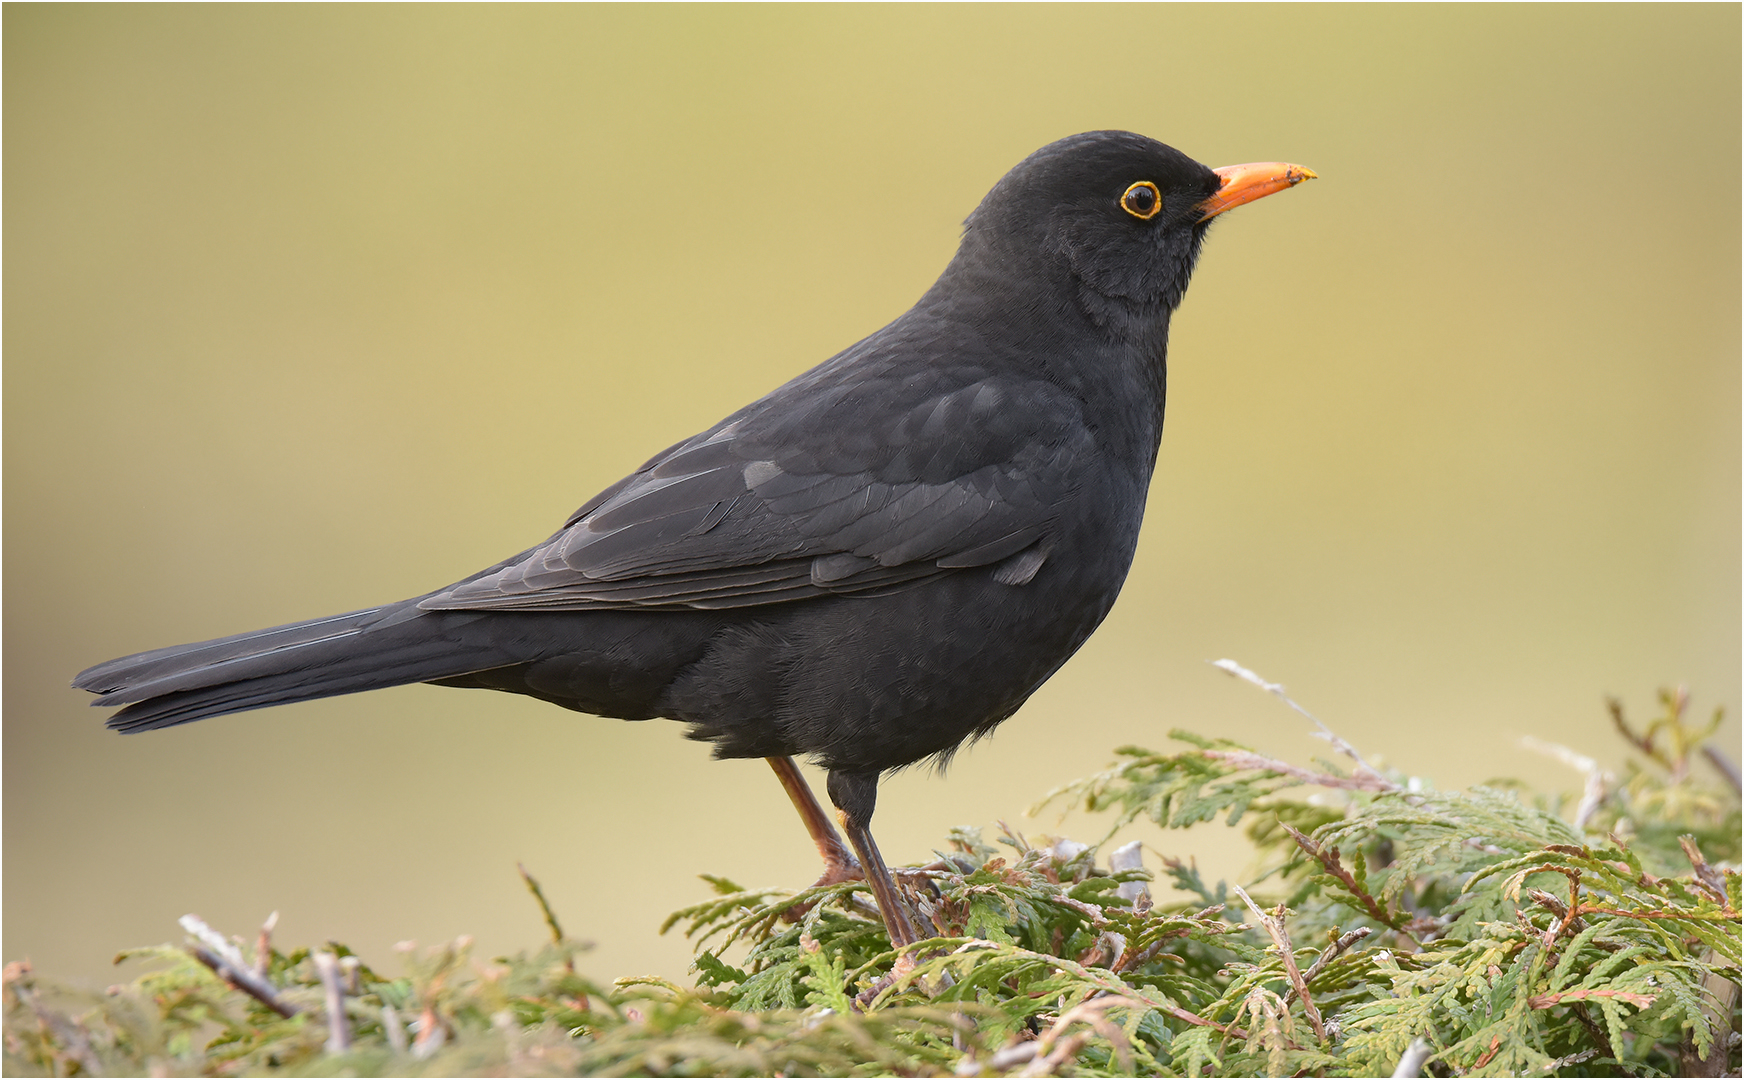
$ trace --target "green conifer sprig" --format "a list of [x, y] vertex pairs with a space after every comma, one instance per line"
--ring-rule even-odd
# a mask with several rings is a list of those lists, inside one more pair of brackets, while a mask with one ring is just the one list
[[635, 978], [604, 987], [578, 974], [585, 948], [567, 937], [541, 889], [526, 878], [553, 942], [530, 954], [479, 960], [466, 939], [401, 957], [402, 976], [388, 978], [338, 944], [279, 952], [263, 928], [253, 951], [187, 919], [193, 942], [123, 953], [154, 966], [106, 995], [79, 995], [38, 981], [26, 963], [5, 968], [5, 1049], [8, 1074], [727, 1075], [1393, 1075], [1718, 1075], [1738, 1069], [1740, 947], [1739, 807], [1726, 759], [1702, 743], [1714, 724], [1687, 722], [1687, 694], [1666, 693], [1656, 720], [1637, 732], [1614, 705], [1613, 724], [1638, 756], [1620, 777], [1563, 748], [1549, 749], [1583, 773], [1579, 804], [1501, 782], [1457, 792], [1373, 768], [1331, 732], [1324, 733], [1355, 766], [1286, 763], [1234, 743], [1177, 733], [1179, 753], [1123, 748], [1110, 770], [1056, 790], [1044, 801], [1106, 813], [1112, 832], [1143, 820], [1163, 828], [1242, 827], [1262, 862], [1246, 888], [1205, 881], [1195, 866], [1165, 856], [1155, 901], [1143, 870], [1113, 870], [1100, 846], [959, 828], [931, 862], [897, 871], [901, 892], [931, 937], [894, 951], [861, 882], [788, 892], [707, 878], [714, 895], [667, 920], [697, 942], [695, 987]]

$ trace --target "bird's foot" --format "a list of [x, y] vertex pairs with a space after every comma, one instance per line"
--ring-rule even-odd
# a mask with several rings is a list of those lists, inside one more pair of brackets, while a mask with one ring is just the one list
[[[809, 888], [818, 888], [853, 881], [865, 880], [864, 873], [858, 861], [850, 856], [845, 861], [835, 860], [828, 861], [824, 872]], [[782, 913], [781, 918], [783, 922], [790, 924], [797, 923], [816, 904], [812, 902], [794, 904]]]

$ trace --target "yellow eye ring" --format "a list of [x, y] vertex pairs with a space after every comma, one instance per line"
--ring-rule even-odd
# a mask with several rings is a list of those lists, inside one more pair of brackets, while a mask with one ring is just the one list
[[1120, 200], [1122, 208], [1131, 215], [1141, 220], [1149, 220], [1158, 214], [1163, 206], [1160, 192], [1156, 185], [1148, 181], [1141, 181], [1133, 184], [1127, 188]]

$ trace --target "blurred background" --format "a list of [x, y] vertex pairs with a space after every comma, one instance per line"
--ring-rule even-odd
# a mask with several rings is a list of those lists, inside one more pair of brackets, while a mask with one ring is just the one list
[[[473, 933], [486, 954], [536, 946], [545, 932], [513, 869], [524, 860], [573, 934], [598, 941], [591, 974], [683, 976], [689, 945], [655, 933], [665, 913], [708, 894], [697, 873], [798, 888], [816, 876], [815, 856], [763, 763], [713, 762], [673, 724], [602, 721], [504, 695], [413, 686], [120, 738], [66, 684], [80, 668], [121, 654], [347, 610], [429, 591], [544, 537], [596, 489], [903, 312], [944, 266], [967, 212], [1010, 165], [1056, 137], [1104, 126], [1143, 131], [1213, 165], [1278, 158], [1312, 166], [1323, 179], [1220, 220], [1173, 330], [1169, 419], [1146, 533], [1123, 598], [1099, 634], [993, 739], [960, 756], [946, 780], [919, 770], [886, 783], [874, 829], [892, 860], [921, 860], [958, 823], [1097, 838], [1101, 821], [1021, 813], [1051, 787], [1101, 768], [1127, 742], [1161, 748], [1174, 726], [1229, 737], [1302, 763], [1325, 751], [1297, 715], [1205, 663], [1230, 656], [1276, 681], [1368, 754], [1445, 787], [1506, 775], [1577, 791], [1579, 776], [1518, 746], [1528, 733], [1622, 764], [1602, 703], [1612, 693], [1645, 722], [1659, 686], [1688, 683], [1696, 711], [1739, 707], [1740, 10], [1735, 6], [1185, 7], [23, 6], [5, 10], [4, 954], [54, 977], [104, 986], [117, 948], [174, 940], [184, 911], [241, 934], [279, 908], [281, 941], [343, 940], [393, 971], [392, 942]], [[1240, 881], [1253, 869], [1222, 830], [1136, 836]]]

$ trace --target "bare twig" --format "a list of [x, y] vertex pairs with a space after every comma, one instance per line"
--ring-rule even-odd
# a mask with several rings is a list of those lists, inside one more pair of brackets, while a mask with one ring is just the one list
[[[1729, 1051], [1736, 1034], [1731, 1029], [1731, 1015], [1740, 985], [1711, 967], [1704, 981], [1703, 1011], [1708, 1021], [1711, 1041], [1707, 1054], [1703, 1055], [1696, 1044], [1693, 1027], [1685, 1033], [1679, 1047], [1680, 1076], [1703, 1077], [1728, 1075]], [[1706, 951], [1702, 961], [1704, 965], [1715, 965], [1720, 960], [1713, 949]]]
[[1395, 1078], [1405, 1078], [1418, 1077], [1433, 1052], [1433, 1046], [1426, 1040], [1421, 1037], [1414, 1039], [1400, 1059], [1395, 1070], [1391, 1075]]
[[1725, 778], [1736, 793], [1742, 792], [1739, 766], [1711, 745], [1704, 744], [1701, 748], [1702, 753], [1707, 759]]
[[1377, 775], [1359, 775], [1344, 777], [1312, 771], [1272, 758], [1248, 751], [1204, 750], [1202, 756], [1227, 762], [1238, 768], [1269, 771], [1289, 776], [1306, 783], [1331, 788], [1392, 793], [1402, 790], [1398, 784]]
[[1680, 846], [1693, 867], [1697, 884], [1723, 906], [1727, 905], [1728, 899], [1724, 877], [1709, 864], [1701, 852], [1694, 836], [1685, 834], [1678, 838]]
[[328, 1054], [339, 1054], [347, 1052], [350, 1047], [350, 1029], [345, 1009], [344, 992], [338, 960], [331, 952], [314, 952], [312, 958], [325, 991], [325, 1002], [329, 1033], [325, 1048]]
[[1615, 779], [1592, 758], [1555, 743], [1537, 739], [1531, 736], [1523, 736], [1520, 741], [1524, 747], [1553, 758], [1583, 774], [1585, 781], [1582, 797], [1574, 816], [1573, 823], [1577, 829], [1584, 829], [1601, 805]]
[[389, 1044], [397, 1055], [408, 1053], [408, 1042], [404, 1025], [399, 1016], [397, 1011], [392, 1005], [384, 1004], [381, 1009], [381, 1024]]
[[1572, 1002], [1569, 1012], [1585, 1030], [1606, 1056], [1616, 1060], [1617, 1054], [1604, 1027], [1593, 1020], [1585, 1005], [1579, 1001]]
[[1320, 730], [1318, 736], [1328, 742], [1338, 751], [1355, 761], [1361, 770], [1376, 778], [1382, 778], [1380, 773], [1368, 764], [1353, 746], [1288, 696], [1284, 691], [1282, 684], [1270, 682], [1230, 658], [1209, 662], [1215, 667], [1233, 676], [1248, 682], [1276, 696], [1295, 711], [1315, 724]]
[[1029, 1056], [1030, 1063], [1022, 1075], [1030, 1076], [1053, 1075], [1065, 1064], [1074, 1058], [1087, 1039], [1082, 1034], [1061, 1038], [1074, 1023], [1085, 1023], [1110, 1043], [1120, 1072], [1131, 1073], [1134, 1065], [1129, 1042], [1122, 1028], [1108, 1019], [1105, 1013], [1112, 1007], [1127, 1007], [1143, 1012], [1151, 1007], [1147, 1004], [1129, 997], [1107, 996], [1086, 1001], [1062, 1014], [1054, 1024], [1036, 1040]]
[[1625, 720], [1623, 702], [1618, 697], [1606, 697], [1606, 705], [1615, 727], [1622, 738], [1639, 751], [1653, 759], [1665, 763], [1663, 757], [1654, 746], [1650, 733], [1646, 735], [1636, 733]]
[[[1329, 963], [1357, 942], [1372, 934], [1372, 928], [1360, 927], [1347, 932], [1333, 940], [1303, 975], [1304, 983], [1311, 983], [1324, 969]], [[1286, 1002], [1290, 998], [1286, 994]]]
[[213, 971], [219, 978], [235, 988], [248, 994], [286, 1018], [296, 1015], [301, 1011], [298, 1007], [285, 1002], [278, 998], [273, 988], [257, 981], [250, 970], [235, 968], [222, 958], [201, 946], [195, 945], [187, 948], [190, 955]]
[[1422, 942], [1405, 928], [1399, 918], [1388, 913], [1368, 890], [1357, 882], [1353, 874], [1342, 865], [1340, 850], [1336, 847], [1322, 846], [1287, 824], [1282, 825], [1306, 854], [1318, 861], [1325, 870], [1339, 881], [1350, 894], [1362, 903], [1365, 910], [1370, 917], [1406, 937], [1421, 948]]
[[1284, 925], [1284, 905], [1280, 904], [1273, 913], [1263, 912], [1241, 886], [1235, 884], [1234, 890], [1258, 919], [1271, 937], [1283, 962], [1285, 973], [1296, 996], [1301, 999], [1305, 1014], [1317, 1038], [1324, 1043], [1326, 1037], [1325, 1024], [1313, 1001], [1306, 982], [1296, 962], [1293, 948]]
[[[993, 1053], [987, 1060], [987, 1066], [997, 1073], [1004, 1073], [1020, 1065], [1024, 1065], [1030, 1062], [1036, 1057], [1039, 1044], [1036, 1039], [1028, 1039], [1000, 1049]], [[972, 1058], [966, 1058], [958, 1067], [958, 1075], [969, 1076], [981, 1075], [979, 1063]]]
[[271, 949], [271, 935], [279, 918], [279, 912], [274, 910], [262, 924], [257, 939], [254, 971], [263, 980], [267, 979], [270, 971]]
[[179, 920], [181, 926], [206, 947], [189, 947], [189, 953], [227, 982], [255, 998], [285, 1018], [295, 1015], [301, 1010], [279, 998], [277, 990], [265, 979], [258, 976], [244, 960], [236, 946], [210, 927], [196, 915], [188, 914]]
[[[60, 1039], [65, 1049], [65, 1056], [78, 1064], [83, 1074], [95, 1077], [107, 1075], [91, 1046], [83, 1025], [56, 1014], [54, 1010], [44, 1007], [35, 991], [31, 964], [27, 961], [17, 961], [5, 964], [3, 978], [5, 988], [13, 993], [19, 1002], [29, 1008], [45, 1031]], [[9, 1030], [6, 1037], [9, 1054], [13, 1047], [13, 1036]]]
[[1568, 1066], [1581, 1063], [1599, 1055], [1599, 1051], [1595, 1049], [1589, 1049], [1553, 1060], [1541, 1066], [1540, 1071], [1553, 1074]]
[[1551, 894], [1539, 889], [1530, 889], [1527, 894], [1540, 906], [1550, 911], [1554, 917], [1551, 926], [1546, 932], [1546, 942], [1547, 948], [1565, 929], [1577, 934], [1585, 930], [1585, 923], [1577, 916], [1571, 919], [1568, 904]]

